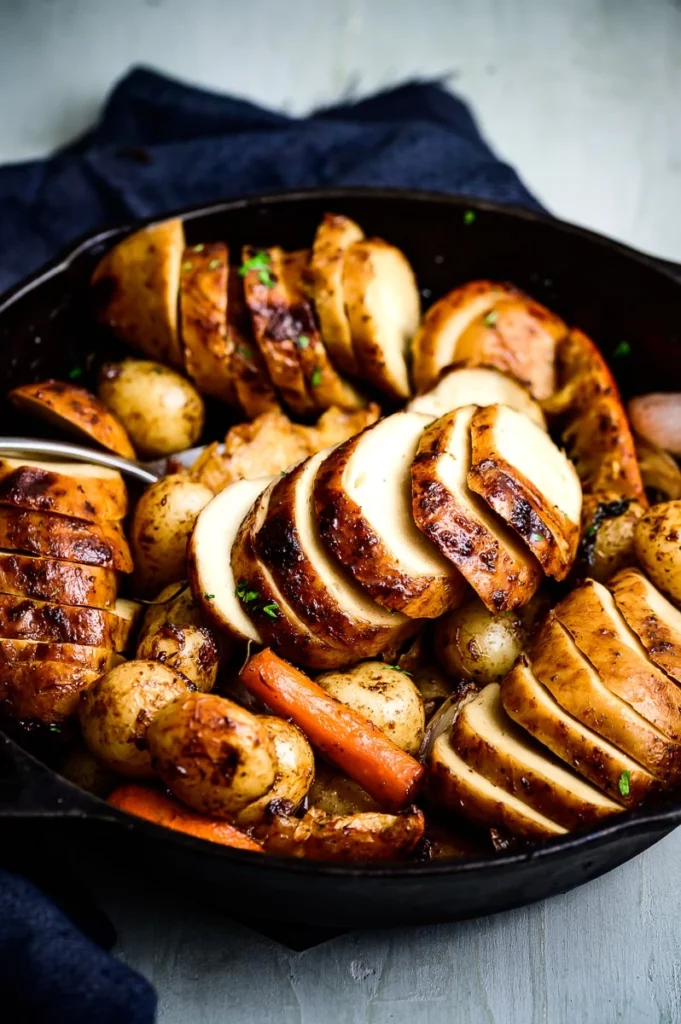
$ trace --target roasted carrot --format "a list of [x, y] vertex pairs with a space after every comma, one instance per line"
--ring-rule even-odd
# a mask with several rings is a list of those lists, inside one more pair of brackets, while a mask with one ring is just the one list
[[241, 679], [247, 689], [280, 715], [291, 719], [304, 732], [311, 744], [359, 784], [382, 805], [391, 810], [399, 810], [411, 803], [422, 782], [425, 768], [401, 749], [361, 714], [327, 694], [318, 684], [269, 649], [265, 649], [248, 661], [241, 673]]
[[149, 787], [136, 784], [129, 784], [118, 787], [108, 798], [108, 802], [123, 810], [168, 828], [224, 845], [236, 848], [262, 852], [262, 847], [238, 829], [224, 821], [205, 816], [192, 811], [170, 797]]

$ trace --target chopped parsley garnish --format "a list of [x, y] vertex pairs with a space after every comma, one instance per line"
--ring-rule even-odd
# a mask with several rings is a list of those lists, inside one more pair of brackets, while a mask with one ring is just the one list
[[191, 261], [187, 261], [182, 264], [182, 271], [185, 272], [191, 271], [193, 267], [193, 263]]
[[613, 351], [613, 358], [623, 358], [629, 356], [631, 352], [631, 346], [629, 342], [625, 340], [623, 340], [618, 343]]
[[206, 600], [212, 600], [215, 598], [215, 594], [204, 593], [203, 595]]
[[410, 677], [413, 676], [411, 672], [395, 664], [385, 666], [388, 668], [406, 675]]
[[76, 366], [72, 368], [68, 375], [68, 378], [73, 381], [80, 379], [84, 375], [84, 368], [80, 366]]
[[628, 797], [630, 794], [630, 771], [625, 769], [620, 776], [618, 783], [619, 792], [624, 797]]
[[242, 603], [247, 604], [252, 603], [258, 600], [259, 596], [258, 592], [250, 589], [246, 581], [241, 581], [237, 586], [235, 592], [236, 595]]
[[275, 280], [271, 273], [268, 269], [258, 271], [258, 279], [261, 284], [269, 288], [274, 287], [275, 283]]
[[498, 312], [495, 310], [491, 310], [484, 318], [484, 324], [489, 327], [493, 327], [496, 325], [498, 318]]
[[322, 376], [321, 369], [317, 366], [315, 366], [311, 377], [311, 387], [317, 387], [321, 384]]
[[300, 335], [297, 342], [299, 349], [306, 349], [309, 344], [309, 337], [305, 335]]
[[597, 525], [592, 523], [588, 528], [585, 533], [585, 537], [590, 538], [595, 536], [597, 532]]
[[216, 258], [209, 261], [208, 266], [208, 270], [214, 270], [219, 268], [223, 265], [221, 259]]
[[238, 354], [242, 356], [242, 358], [250, 360], [253, 356], [252, 350], [247, 346], [241, 344], [237, 346], [237, 350]]
[[239, 269], [240, 276], [245, 276], [252, 271], [263, 271], [269, 269], [271, 262], [271, 258], [268, 253], [261, 251], [256, 253], [250, 258], [245, 261]]
[[472, 210], [466, 210], [463, 216], [463, 221], [466, 226], [473, 224], [476, 218], [476, 213]]
[[52, 722], [49, 726], [49, 732], [55, 734], [60, 734], [62, 731], [62, 727], [58, 724]]
[[193, 251], [196, 253], [200, 253], [204, 251], [205, 247], [204, 243], [199, 243], [193, 247]]
[[276, 619], [279, 611], [279, 606], [276, 602], [272, 602], [268, 604], [263, 606], [262, 611], [272, 619]]
[[533, 532], [530, 536], [530, 540], [536, 543], [541, 543], [544, 539], [543, 535], [539, 532]]

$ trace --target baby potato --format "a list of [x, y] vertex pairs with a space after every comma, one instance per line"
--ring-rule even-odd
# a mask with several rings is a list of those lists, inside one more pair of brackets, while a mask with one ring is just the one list
[[194, 809], [203, 813], [229, 819], [269, 791], [273, 786], [277, 773], [277, 758], [274, 743], [263, 720], [226, 698], [211, 694], [191, 693], [179, 697], [164, 707], [154, 719], [147, 734], [154, 770], [177, 797]]
[[165, 623], [170, 622], [178, 626], [186, 626], [207, 627], [208, 622], [199, 605], [195, 602], [187, 580], [181, 580], [169, 584], [159, 591], [154, 600], [149, 606], [145, 614], [139, 634], [139, 641]]
[[509, 611], [495, 614], [487, 610], [481, 601], [477, 598], [436, 621], [434, 633], [435, 651], [442, 666], [454, 676], [468, 678], [484, 684], [497, 680], [506, 675], [523, 649], [527, 636], [520, 615]]
[[635, 563], [634, 538], [636, 524], [644, 511], [643, 506], [635, 500], [621, 500], [615, 493], [602, 492], [598, 494], [584, 496], [582, 511], [582, 543], [580, 551], [588, 566], [588, 576], [600, 582], [606, 582], [617, 570]]
[[209, 692], [214, 686], [219, 666], [218, 647], [210, 631], [206, 628], [191, 626], [180, 626], [172, 622], [165, 622], [158, 625], [139, 642], [136, 654], [137, 658], [145, 660], [159, 661], [186, 679], [202, 692]]
[[146, 595], [154, 593], [171, 582], [183, 576], [185, 571], [187, 541], [199, 512], [213, 498], [213, 492], [203, 485], [192, 481], [183, 474], [171, 474], [150, 485], [142, 495], [135, 509], [130, 530], [130, 540], [135, 568], [135, 582], [139, 591]]
[[414, 754], [418, 751], [423, 739], [425, 724], [424, 706], [417, 688], [405, 672], [397, 668], [378, 661], [366, 661], [346, 671], [324, 673], [317, 678], [317, 682], [332, 696], [351, 707], [368, 719], [397, 745], [409, 753]]
[[141, 778], [154, 777], [147, 742], [147, 728], [157, 712], [175, 698], [190, 691], [189, 683], [169, 668], [155, 661], [141, 661], [135, 660], [120, 665], [102, 676], [83, 694], [79, 711], [82, 733], [86, 744], [94, 756], [111, 770], [130, 777]]
[[675, 604], [681, 605], [681, 500], [675, 500], [654, 505], [637, 521], [634, 539], [635, 549], [640, 566], [651, 581], [668, 595]]
[[203, 399], [190, 382], [175, 371], [159, 363], [144, 360], [126, 359], [121, 362], [105, 364], [99, 375], [98, 396], [123, 424], [139, 457], [146, 459], [160, 458], [194, 446], [202, 433], [205, 415]]
[[[293, 814], [306, 795], [314, 778], [315, 768], [314, 754], [305, 736], [295, 725], [283, 719], [273, 716], [260, 716], [259, 720], [264, 726], [273, 744], [277, 764], [276, 777], [273, 785], [263, 796], [251, 803], [235, 816], [235, 823], [241, 826], [248, 826], [260, 823], [266, 819], [268, 807], [281, 813]], [[289, 805], [283, 810], [283, 804]]]

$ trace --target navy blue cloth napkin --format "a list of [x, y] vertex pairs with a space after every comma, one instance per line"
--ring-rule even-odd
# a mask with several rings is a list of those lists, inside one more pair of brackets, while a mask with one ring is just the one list
[[[321, 110], [300, 120], [257, 107], [248, 102], [185, 86], [147, 70], [134, 70], [112, 91], [99, 123], [86, 136], [49, 159], [0, 168], [0, 292], [47, 260], [80, 234], [104, 225], [162, 213], [187, 205], [277, 189], [334, 185], [410, 187], [458, 193], [537, 208], [537, 204], [511, 168], [498, 160], [482, 138], [467, 107], [437, 83], [411, 83], [359, 102]], [[152, 1024], [156, 999], [147, 983], [82, 934], [41, 892], [19, 876], [4, 871], [0, 875], [0, 1008], [13, 1007], [8, 1020], [49, 1024]]]

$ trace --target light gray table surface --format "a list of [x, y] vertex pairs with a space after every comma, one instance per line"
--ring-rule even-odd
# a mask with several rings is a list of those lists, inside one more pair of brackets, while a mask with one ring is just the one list
[[[410, 77], [449, 74], [453, 89], [472, 103], [488, 138], [553, 212], [659, 255], [681, 261], [681, 4], [676, 0], [441, 0], [237, 0], [0, 0], [0, 162], [26, 160], [48, 151], [88, 126], [111, 82], [140, 61], [204, 85], [228, 90], [295, 113], [346, 95], [359, 95]], [[153, 981], [160, 995], [159, 1024], [479, 1024], [676, 1024], [681, 1018], [681, 831], [627, 865], [577, 891], [533, 907], [466, 924], [348, 934], [298, 954], [214, 912], [146, 892], [142, 886], [100, 883], [99, 896], [119, 930], [119, 955]]]

